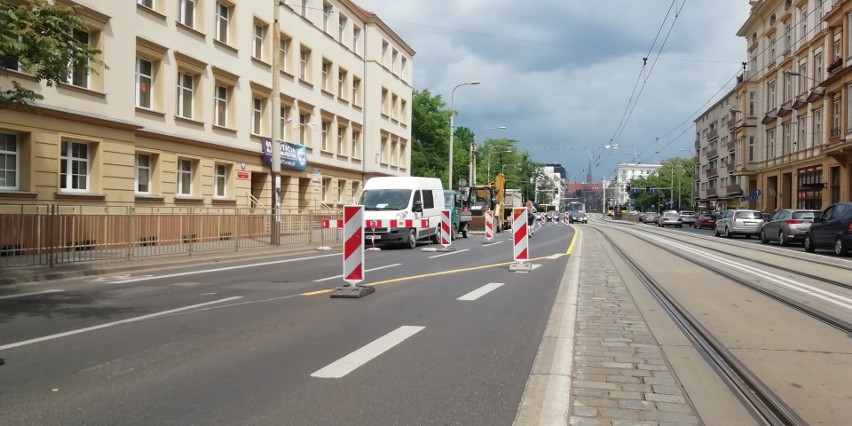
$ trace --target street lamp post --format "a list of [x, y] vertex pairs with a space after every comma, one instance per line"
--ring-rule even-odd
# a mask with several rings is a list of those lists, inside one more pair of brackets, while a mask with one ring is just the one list
[[272, 141], [270, 165], [271, 169], [272, 187], [273, 226], [270, 233], [271, 244], [278, 245], [280, 240], [280, 195], [281, 189], [280, 185], [281, 163], [281, 147], [279, 142], [281, 138], [281, 120], [280, 111], [281, 107], [280, 94], [280, 75], [281, 63], [280, 50], [277, 45], [280, 41], [280, 0], [273, 0], [273, 32], [272, 36], [275, 44], [273, 50], [272, 85], [272, 120], [271, 137]]
[[448, 186], [448, 190], [454, 188], [452, 183], [454, 160], [453, 154], [454, 142], [454, 119], [455, 111], [453, 107], [454, 105], [454, 96], [455, 90], [462, 86], [469, 85], [477, 85], [481, 83], [478, 81], [468, 82], [459, 84], [454, 87], [451, 93], [450, 116], [450, 131], [449, 154]]
[[[476, 156], [476, 145], [475, 140], [476, 134], [478, 130], [474, 130], [474, 139], [471, 145], [470, 150], [469, 180], [471, 184], [475, 184], [477, 176], [477, 168], [478, 166]], [[508, 128], [505, 126], [499, 126], [497, 127], [482, 129], [483, 131], [492, 130], [504, 130]]]

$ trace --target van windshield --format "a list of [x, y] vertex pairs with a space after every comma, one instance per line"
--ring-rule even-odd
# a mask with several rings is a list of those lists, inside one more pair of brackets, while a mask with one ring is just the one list
[[408, 189], [383, 189], [379, 190], [366, 190], [362, 193], [361, 198], [359, 203], [364, 206], [366, 210], [402, 210], [408, 207], [411, 196], [412, 190]]

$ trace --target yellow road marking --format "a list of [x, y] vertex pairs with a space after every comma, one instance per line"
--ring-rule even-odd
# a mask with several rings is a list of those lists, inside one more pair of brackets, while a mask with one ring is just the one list
[[[377, 286], [424, 278], [474, 271], [503, 266], [507, 266], [516, 262], [506, 262], [452, 270], [397, 278], [363, 284], [367, 286]], [[299, 296], [312, 296], [326, 294], [333, 292], [333, 289], [326, 289], [317, 291], [303, 293]], [[570, 255], [574, 248], [579, 231], [575, 226], [575, 232], [571, 242], [565, 254]], [[548, 255], [527, 260], [527, 262], [546, 260], [552, 260]]]

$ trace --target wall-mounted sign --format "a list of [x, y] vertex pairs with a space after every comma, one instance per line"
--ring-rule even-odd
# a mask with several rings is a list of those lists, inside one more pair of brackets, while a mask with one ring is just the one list
[[[280, 160], [282, 169], [301, 170], [305, 170], [307, 166], [307, 156], [305, 146], [290, 143], [283, 141], [278, 141], [281, 147], [281, 156]], [[272, 144], [272, 140], [268, 138], [263, 138], [263, 158], [262, 160], [264, 164], [271, 165]]]
[[238, 171], [236, 174], [237, 179], [250, 179], [250, 172]]
[[742, 197], [739, 199], [742, 201], [756, 201], [761, 194], [761, 190], [760, 189], [756, 189], [753, 195]]

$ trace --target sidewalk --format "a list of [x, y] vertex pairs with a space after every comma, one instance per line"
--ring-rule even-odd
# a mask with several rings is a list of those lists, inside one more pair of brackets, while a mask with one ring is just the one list
[[651, 333], [646, 322], [609, 256], [605, 253], [599, 237], [593, 231], [582, 234], [582, 256], [580, 270], [570, 421], [571, 425], [603, 425], [639, 422], [643, 424], [669, 423], [700, 424], [696, 411], [674, 373], [659, 344]]

